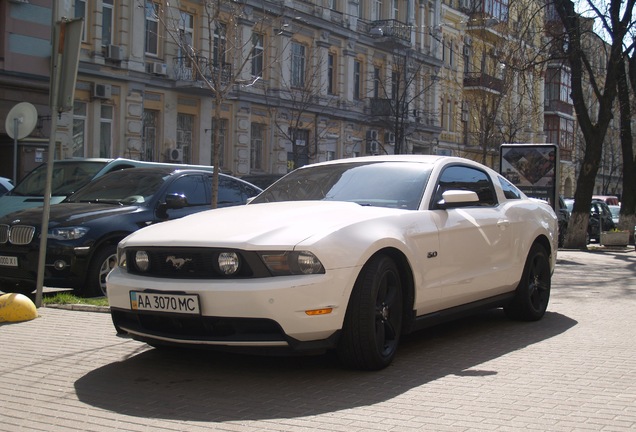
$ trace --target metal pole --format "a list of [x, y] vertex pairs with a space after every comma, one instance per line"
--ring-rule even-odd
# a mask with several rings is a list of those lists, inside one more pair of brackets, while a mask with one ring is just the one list
[[14, 140], [13, 163], [13, 180], [15, 186], [17, 183], [17, 163], [18, 141], [18, 135], [20, 119], [16, 116], [14, 119]]

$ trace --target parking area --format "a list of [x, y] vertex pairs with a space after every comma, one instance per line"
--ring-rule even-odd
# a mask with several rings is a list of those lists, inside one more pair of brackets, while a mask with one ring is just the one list
[[155, 350], [139, 342], [116, 338], [108, 313], [39, 308], [40, 317], [32, 321], [0, 325], [0, 431], [38, 430], [127, 431], [396, 431], [516, 431], [523, 429], [550, 431], [632, 431], [636, 426], [636, 251], [629, 249], [589, 251], [560, 251], [548, 313], [542, 321], [533, 323], [510, 322], [499, 309], [424, 331], [404, 339], [393, 365], [379, 372], [344, 371], [333, 357], [257, 357], [182, 350]]

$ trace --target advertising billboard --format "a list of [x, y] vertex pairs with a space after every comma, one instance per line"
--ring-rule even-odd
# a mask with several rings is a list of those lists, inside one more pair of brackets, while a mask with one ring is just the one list
[[500, 150], [500, 173], [521, 190], [528, 196], [546, 200], [555, 208], [558, 202], [559, 164], [558, 146], [551, 144], [502, 144]]

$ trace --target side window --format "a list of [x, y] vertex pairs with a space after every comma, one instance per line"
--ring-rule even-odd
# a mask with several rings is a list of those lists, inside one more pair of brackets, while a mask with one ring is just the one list
[[189, 206], [209, 205], [211, 201], [210, 195], [206, 187], [204, 177], [200, 175], [188, 175], [178, 179], [171, 184], [168, 189], [167, 194], [183, 194], [187, 199]]
[[[519, 189], [503, 177], [499, 176], [499, 181], [503, 191], [504, 195], [507, 199], [521, 199], [521, 195]], [[564, 205], [561, 206], [564, 207]]]
[[476, 192], [479, 198], [479, 205], [486, 206], [491, 206], [496, 205], [497, 201], [495, 196], [494, 189], [489, 176], [484, 172], [475, 168], [464, 166], [451, 166], [444, 169], [440, 177], [436, 190], [434, 198], [434, 204], [442, 200], [442, 194], [448, 190], [467, 190]]
[[217, 203], [219, 207], [235, 205], [245, 203], [247, 198], [243, 193], [242, 185], [238, 182], [230, 178], [222, 176], [219, 176], [219, 180], [218, 199]]

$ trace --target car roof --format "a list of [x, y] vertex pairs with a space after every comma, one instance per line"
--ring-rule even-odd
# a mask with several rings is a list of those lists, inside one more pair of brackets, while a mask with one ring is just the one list
[[369, 156], [365, 156], [353, 158], [347, 158], [328, 161], [307, 165], [298, 168], [300, 169], [312, 166], [331, 165], [339, 164], [356, 163], [383, 162], [411, 162], [429, 164], [434, 164], [442, 159], [455, 160], [458, 162], [469, 163], [474, 163], [467, 159], [455, 157], [432, 155], [405, 155], [389, 155]]

